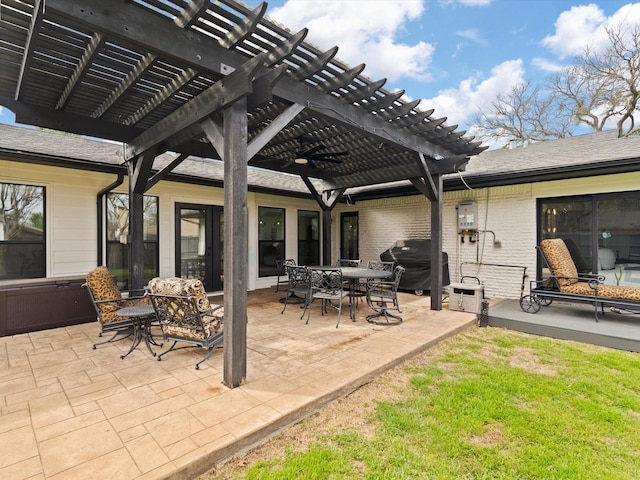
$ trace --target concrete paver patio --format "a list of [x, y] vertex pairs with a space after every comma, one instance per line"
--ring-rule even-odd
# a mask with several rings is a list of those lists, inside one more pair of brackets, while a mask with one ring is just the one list
[[367, 382], [384, 371], [449, 336], [473, 325], [477, 317], [471, 313], [430, 310], [430, 298], [401, 293], [404, 323], [397, 326], [375, 326], [364, 321], [369, 310], [364, 302], [360, 302], [355, 323], [345, 311], [339, 329], [335, 329], [336, 311], [322, 317], [319, 307], [314, 305], [309, 324], [305, 325], [298, 305], [289, 305], [283, 316], [280, 312], [282, 292], [267, 289], [249, 292], [247, 381], [241, 386], [230, 390], [222, 384], [223, 352], [221, 348], [196, 371], [193, 365], [205, 352], [197, 348], [170, 352], [160, 363], [150, 356], [143, 344], [123, 361], [119, 356], [131, 345], [128, 339], [91, 349], [99, 328], [93, 323], [0, 338], [0, 479], [191, 479], [210, 468], [215, 462], [246, 449]]

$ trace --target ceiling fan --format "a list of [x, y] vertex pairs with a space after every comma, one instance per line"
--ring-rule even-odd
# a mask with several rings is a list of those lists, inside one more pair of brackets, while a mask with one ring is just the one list
[[314, 162], [318, 161], [332, 163], [342, 163], [342, 159], [334, 158], [348, 155], [348, 151], [330, 152], [321, 152], [327, 148], [327, 146], [321, 144], [305, 150], [304, 143], [311, 143], [312, 140], [304, 137], [299, 137], [298, 139], [299, 147], [295, 154], [293, 162], [299, 165], [306, 165], [312, 168], [317, 168]]

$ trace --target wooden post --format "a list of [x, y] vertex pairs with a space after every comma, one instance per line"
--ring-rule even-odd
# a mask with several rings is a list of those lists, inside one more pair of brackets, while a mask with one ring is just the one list
[[442, 274], [443, 266], [443, 259], [442, 248], [443, 244], [442, 235], [443, 227], [442, 223], [443, 209], [442, 199], [443, 197], [443, 186], [442, 175], [438, 174], [432, 174], [433, 182], [437, 190], [437, 198], [431, 201], [431, 250], [430, 254], [431, 258], [431, 289], [430, 294], [432, 310], [442, 310], [442, 304], [443, 276]]
[[331, 258], [331, 238], [332, 234], [331, 227], [331, 216], [332, 210], [328, 208], [323, 208], [322, 213], [322, 239], [323, 237], [322, 246], [322, 263], [325, 265], [332, 265]]
[[246, 377], [247, 363], [247, 325], [248, 229], [247, 196], [248, 192], [247, 165], [248, 161], [247, 146], [247, 101], [244, 97], [223, 110], [224, 156], [224, 309], [224, 364], [223, 383], [231, 389], [240, 385]]
[[142, 158], [138, 157], [131, 160], [128, 165], [129, 175], [129, 227], [127, 240], [129, 252], [129, 268], [128, 289], [131, 291], [142, 291], [144, 284], [144, 225], [143, 204], [144, 190], [137, 188], [137, 163], [142, 162]]

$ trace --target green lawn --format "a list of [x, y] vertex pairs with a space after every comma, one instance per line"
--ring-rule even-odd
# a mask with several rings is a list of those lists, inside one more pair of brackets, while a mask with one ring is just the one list
[[[279, 450], [270, 449], [267, 457], [251, 457], [228, 473], [229, 478], [266, 479], [561, 479], [640, 479], [640, 358], [638, 354], [526, 335], [494, 328], [472, 329], [446, 341], [396, 370], [396, 383], [384, 388], [394, 389], [393, 395], [379, 395], [387, 400], [375, 400], [360, 424], [331, 426], [333, 413], [318, 422], [324, 426], [315, 433], [311, 418], [294, 427], [298, 432], [281, 441]], [[294, 435], [307, 435], [312, 434], [301, 448]], [[353, 412], [355, 417], [358, 407], [346, 399], [343, 406]]]

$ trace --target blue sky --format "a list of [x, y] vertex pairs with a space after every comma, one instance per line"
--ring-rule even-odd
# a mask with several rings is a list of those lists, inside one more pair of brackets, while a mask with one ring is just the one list
[[[307, 40], [324, 49], [339, 46], [338, 58], [349, 65], [367, 64], [364, 74], [374, 80], [387, 77], [386, 89], [404, 89], [407, 99], [422, 99], [421, 108], [435, 108], [435, 116], [448, 116], [448, 124], [456, 123], [465, 129], [472, 115], [482, 109], [486, 111], [491, 100], [499, 93], [524, 80], [539, 82], [568, 63], [590, 43], [597, 48], [602, 43], [605, 26], [619, 22], [640, 23], [640, 4], [616, 0], [595, 0], [591, 2], [574, 0], [273, 0], [268, 2], [267, 16], [295, 32], [304, 27], [310, 28]], [[0, 114], [0, 123], [13, 123], [13, 114], [5, 109]], [[259, 5], [260, 0], [245, 0], [248, 7]]]

